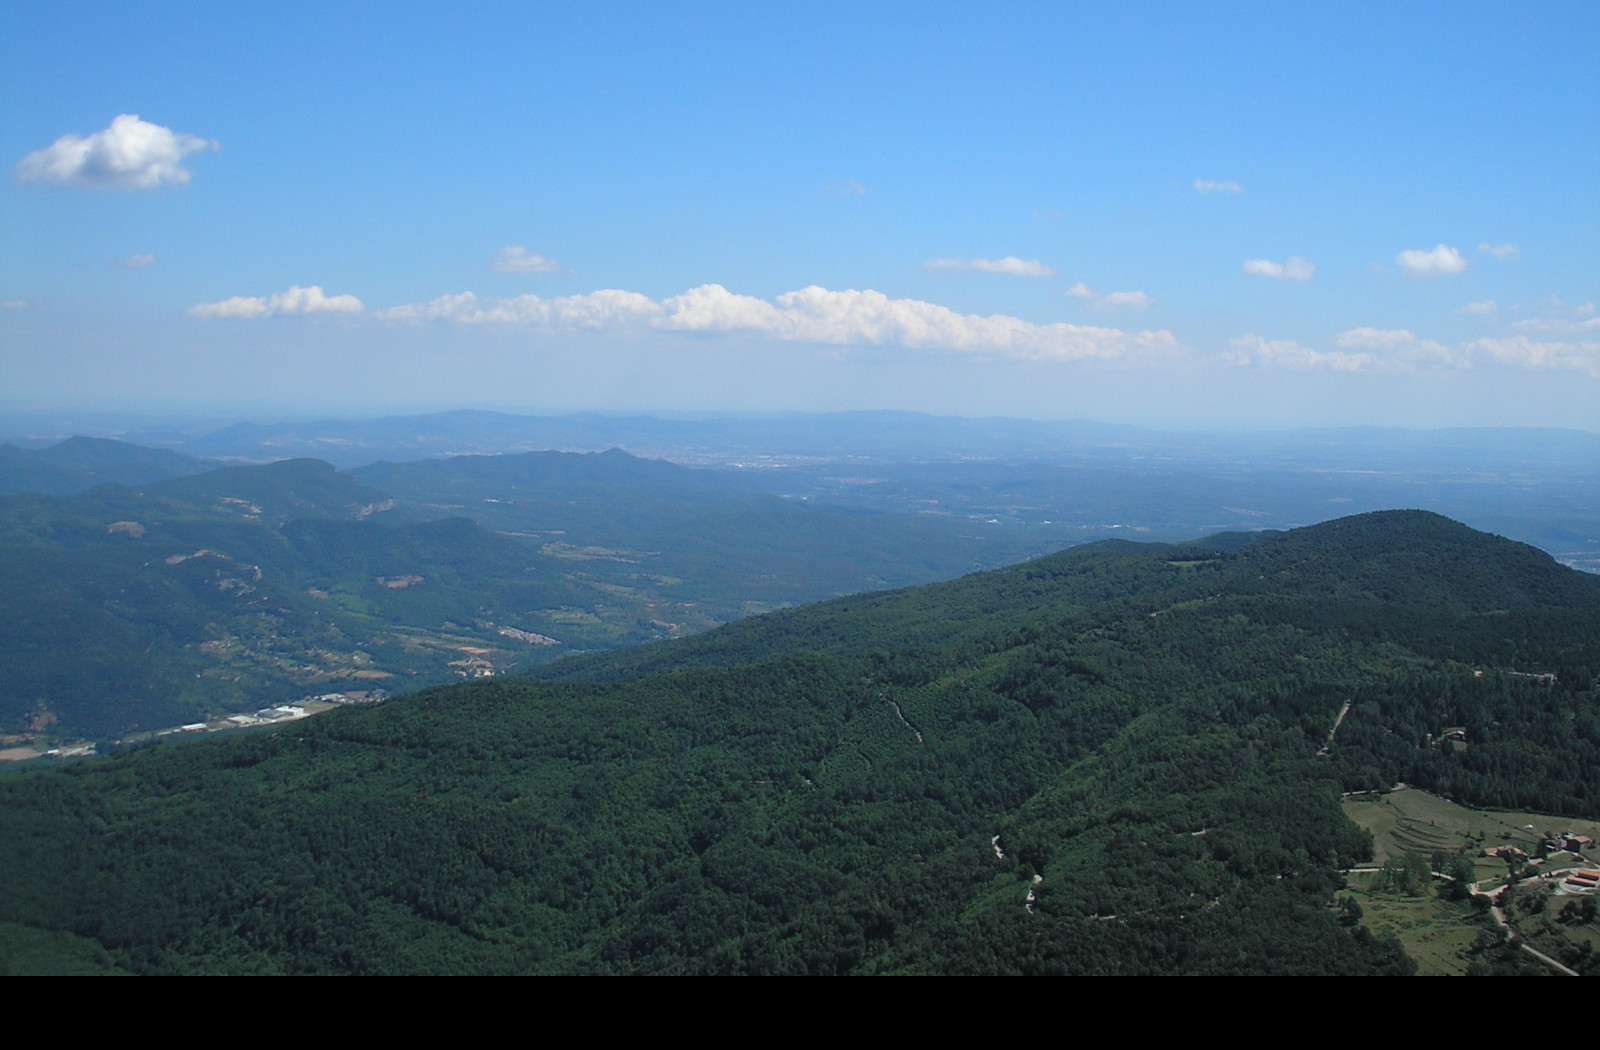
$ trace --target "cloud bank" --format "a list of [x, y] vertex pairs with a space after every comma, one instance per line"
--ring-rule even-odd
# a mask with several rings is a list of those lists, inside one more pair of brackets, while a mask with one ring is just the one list
[[617, 328], [648, 322], [661, 314], [660, 304], [641, 294], [617, 290], [601, 290], [592, 293], [564, 297], [546, 298], [531, 294], [503, 299], [482, 299], [471, 292], [442, 296], [425, 303], [408, 304], [379, 311], [375, 316], [390, 321], [447, 321], [462, 324], [500, 324], [590, 330]]
[[293, 286], [285, 292], [265, 297], [234, 297], [217, 302], [193, 306], [186, 312], [191, 316], [207, 319], [251, 319], [273, 316], [327, 313], [358, 314], [365, 308], [360, 300], [352, 295], [326, 296], [320, 286], [301, 287]]
[[933, 259], [924, 264], [924, 270], [928, 272], [963, 271], [974, 271], [1024, 277], [1048, 277], [1056, 275], [1056, 271], [1037, 260], [1025, 260], [1012, 255], [994, 260], [979, 258], [967, 259], [950, 257]]
[[1250, 275], [1299, 281], [1308, 281], [1314, 276], [1316, 265], [1308, 260], [1292, 256], [1282, 263], [1264, 259], [1249, 259], [1244, 262], [1242, 268], [1243, 272]]
[[1506, 338], [1483, 338], [1451, 348], [1433, 340], [1421, 338], [1408, 330], [1364, 327], [1341, 332], [1334, 341], [1340, 349], [1324, 353], [1291, 340], [1271, 340], [1252, 334], [1231, 340], [1232, 351], [1220, 355], [1222, 361], [1236, 365], [1350, 372], [1411, 373], [1442, 368], [1471, 369], [1481, 365], [1500, 365], [1529, 370], [1577, 370], [1600, 380], [1600, 340], [1572, 341], [1538, 341], [1521, 334]]
[[136, 114], [118, 115], [107, 129], [85, 136], [65, 134], [48, 147], [28, 154], [16, 165], [15, 174], [20, 182], [45, 182], [86, 187], [131, 190], [155, 189], [164, 183], [186, 184], [192, 175], [180, 162], [190, 154], [209, 149], [221, 149], [218, 143], [140, 120]]
[[874, 290], [832, 290], [815, 286], [782, 294], [771, 300], [734, 293], [719, 284], [707, 284], [659, 301], [637, 293], [613, 289], [552, 299], [531, 295], [488, 301], [468, 292], [381, 311], [376, 316], [393, 321], [444, 321], [463, 324], [490, 323], [568, 329], [607, 330], [643, 329], [684, 333], [740, 333], [783, 342], [938, 349], [1038, 360], [1111, 360], [1141, 351], [1176, 352], [1180, 346], [1167, 330], [1132, 333], [1113, 328], [1056, 324], [1037, 324], [1007, 315], [967, 315], [921, 300], [894, 299]]

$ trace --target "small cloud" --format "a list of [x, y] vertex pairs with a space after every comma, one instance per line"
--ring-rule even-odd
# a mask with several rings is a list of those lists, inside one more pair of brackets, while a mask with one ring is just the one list
[[1487, 242], [1481, 242], [1478, 247], [1479, 252], [1489, 254], [1502, 260], [1514, 258], [1520, 255], [1520, 249], [1515, 245], [1508, 242], [1498, 245], [1492, 245]]
[[862, 183], [852, 180], [838, 180], [824, 184], [824, 193], [830, 196], [865, 196], [867, 192], [866, 188]]
[[1053, 277], [1056, 271], [1037, 260], [1026, 260], [1013, 256], [993, 260], [980, 258], [967, 259], [953, 257], [937, 258], [925, 263], [923, 269], [928, 272], [961, 271], [974, 271], [1022, 277]]
[[306, 315], [320, 313], [335, 313], [354, 314], [362, 312], [365, 306], [353, 295], [326, 296], [320, 286], [301, 287], [293, 286], [285, 292], [265, 297], [234, 297], [218, 302], [193, 306], [186, 312], [191, 316], [208, 319], [224, 318], [239, 319], [251, 319], [270, 316]]
[[141, 269], [155, 264], [157, 260], [153, 254], [145, 253], [137, 253], [121, 259], [113, 260], [113, 265], [128, 269]]
[[1193, 189], [1203, 194], [1220, 193], [1239, 194], [1243, 192], [1243, 187], [1236, 181], [1217, 181], [1197, 179], [1193, 183]]
[[1141, 310], [1147, 308], [1154, 300], [1142, 291], [1119, 291], [1110, 293], [1104, 296], [1095, 304], [1096, 308], [1108, 310]]
[[11, 310], [16, 310], [27, 309], [32, 305], [28, 300], [20, 299], [7, 299], [0, 302], [0, 309]]
[[1395, 258], [1396, 264], [1414, 276], [1429, 276], [1458, 273], [1467, 269], [1467, 262], [1455, 248], [1441, 244], [1430, 250], [1408, 250], [1400, 252]]
[[1299, 281], [1306, 281], [1312, 279], [1317, 266], [1308, 260], [1292, 256], [1282, 263], [1264, 259], [1250, 259], [1245, 261], [1242, 268], [1244, 273], [1256, 276]]
[[1094, 292], [1083, 282], [1078, 282], [1064, 292], [1066, 296], [1082, 300], [1092, 309], [1109, 311], [1146, 309], [1155, 301], [1143, 291], [1118, 291], [1101, 295]]
[[164, 183], [188, 183], [191, 173], [180, 163], [186, 156], [204, 150], [221, 148], [218, 143], [191, 135], [177, 133], [168, 128], [141, 120], [137, 115], [125, 114], [117, 116], [107, 129], [84, 136], [64, 134], [50, 146], [27, 155], [16, 165], [15, 176], [21, 182], [47, 182], [88, 187], [133, 190], [155, 189]]
[[524, 246], [505, 246], [491, 259], [491, 266], [496, 272], [521, 274], [534, 273], [554, 273], [562, 271], [561, 264], [556, 260], [537, 253], [529, 254]]
[[1469, 303], [1457, 312], [1475, 315], [1494, 315], [1498, 309], [1497, 303], [1492, 299], [1486, 299]]

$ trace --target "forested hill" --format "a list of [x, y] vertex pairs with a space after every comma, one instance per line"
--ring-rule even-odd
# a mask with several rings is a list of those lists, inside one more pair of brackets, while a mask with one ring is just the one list
[[946, 584], [793, 610], [636, 653], [572, 664], [590, 682], [486, 682], [441, 689], [246, 736], [161, 746], [0, 780], [0, 953], [12, 969], [76, 965], [146, 972], [1019, 973], [1404, 973], [1411, 967], [1397, 944], [1341, 925], [1332, 903], [1342, 869], [1370, 857], [1371, 841], [1342, 816], [1339, 792], [1407, 780], [1471, 803], [1600, 815], [1600, 728], [1593, 672], [1600, 664], [1600, 585], [1539, 553], [1427, 514], [1391, 512], [1280, 534], [1179, 545], [1102, 544]]
[[23, 449], [11, 444], [0, 444], [0, 494], [31, 493], [62, 495], [83, 491], [101, 484], [139, 485], [203, 471], [212, 466], [205, 461], [173, 451], [147, 448], [109, 439], [76, 436], [44, 449]]
[[[1370, 636], [1425, 627], [1428, 647], [1459, 659], [1512, 660], [1525, 650], [1534, 662], [1562, 663], [1567, 646], [1555, 638], [1571, 636], [1600, 601], [1600, 577], [1567, 569], [1538, 548], [1488, 535], [1426, 511], [1392, 511], [1349, 517], [1285, 533], [1227, 534], [1182, 544], [1141, 544], [1117, 540], [1082, 546], [1012, 567], [918, 588], [847, 597], [749, 619], [686, 640], [564, 659], [533, 672], [544, 680], [599, 681], [687, 667], [724, 665], [799, 651], [870, 652], [892, 638], [896, 646], [951, 649], [1001, 646], [1077, 617], [1160, 612], [1180, 602], [1201, 602], [1264, 622], [1302, 622]], [[1511, 610], [1557, 626], [1526, 640], [1499, 629]], [[1457, 645], [1444, 635], [1463, 630], [1476, 640]]]

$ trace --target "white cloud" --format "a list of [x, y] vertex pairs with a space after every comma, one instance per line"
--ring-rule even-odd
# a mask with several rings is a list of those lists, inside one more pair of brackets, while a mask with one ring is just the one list
[[1078, 282], [1065, 292], [1066, 296], [1083, 300], [1092, 309], [1105, 311], [1140, 310], [1147, 308], [1154, 302], [1153, 298], [1142, 291], [1117, 291], [1101, 295], [1094, 292], [1083, 282]]
[[892, 299], [876, 290], [831, 290], [815, 286], [779, 295], [773, 301], [734, 293], [719, 284], [707, 284], [658, 302], [637, 293], [609, 290], [552, 300], [531, 295], [486, 302], [469, 292], [382, 311], [376, 316], [392, 320], [442, 320], [460, 323], [502, 323], [555, 328], [622, 329], [641, 326], [682, 333], [746, 333], [770, 340], [840, 345], [870, 345], [953, 350], [1040, 360], [1112, 359], [1143, 351], [1173, 353], [1180, 347], [1168, 331], [1125, 332], [1120, 329], [1063, 324], [1036, 324], [1006, 315], [963, 315], [936, 304], [910, 299]]
[[915, 348], [940, 348], [1044, 360], [1069, 360], [1118, 357], [1136, 349], [1176, 350], [1178, 344], [1168, 331], [1128, 333], [1115, 329], [1058, 324], [1038, 325], [1005, 315], [961, 315], [942, 306], [918, 300], [893, 299], [873, 290], [834, 291], [815, 286], [778, 296], [773, 304], [746, 296], [736, 296], [717, 285], [708, 285], [663, 302], [669, 313], [657, 325], [682, 330], [750, 330], [783, 340], [838, 344], [894, 345]]
[[497, 272], [522, 274], [529, 273], [553, 273], [562, 271], [561, 264], [556, 260], [537, 253], [529, 254], [525, 247], [517, 245], [502, 248], [491, 261], [492, 268]]
[[0, 302], [0, 307], [7, 310], [26, 309], [31, 306], [29, 301], [21, 299], [7, 299]]
[[933, 259], [924, 264], [924, 270], [930, 272], [953, 271], [974, 271], [1024, 277], [1053, 277], [1056, 271], [1037, 260], [1026, 260], [1013, 256], [993, 260], [980, 258], [969, 259], [950, 257]]
[[1218, 192], [1234, 194], [1243, 193], [1243, 187], [1235, 181], [1217, 181], [1196, 179], [1193, 184], [1193, 188], [1197, 191], [1206, 194]]
[[1111, 292], [1102, 297], [1094, 304], [1095, 308], [1111, 311], [1120, 310], [1141, 310], [1146, 308], [1153, 302], [1152, 298], [1141, 290]]
[[1257, 365], [1263, 367], [1285, 367], [1303, 370], [1324, 369], [1347, 372], [1368, 371], [1378, 366], [1378, 358], [1372, 353], [1320, 352], [1304, 346], [1293, 340], [1268, 340], [1253, 333], [1231, 340], [1231, 345], [1237, 349], [1235, 353], [1225, 355], [1225, 359], [1240, 365]]
[[866, 188], [862, 183], [852, 180], [838, 180], [824, 184], [824, 192], [831, 196], [864, 196], [867, 192]]
[[23, 182], [41, 181], [98, 188], [113, 188], [129, 190], [152, 189], [164, 183], [187, 183], [191, 173], [180, 163], [187, 155], [207, 149], [221, 149], [218, 143], [140, 120], [137, 115], [125, 114], [117, 116], [107, 129], [82, 137], [75, 134], [62, 135], [50, 146], [26, 155], [15, 168], [16, 179]]
[[532, 294], [497, 300], [482, 300], [471, 292], [443, 296], [425, 303], [404, 305], [380, 311], [375, 315], [381, 319], [401, 321], [447, 321], [464, 324], [505, 324], [588, 330], [624, 327], [660, 317], [661, 306], [643, 294], [607, 289], [581, 295], [545, 298]]
[[1515, 245], [1509, 242], [1498, 245], [1493, 245], [1487, 242], [1481, 242], [1478, 247], [1479, 252], [1489, 254], [1503, 260], [1518, 257], [1521, 250]]
[[155, 264], [157, 260], [153, 254], [145, 253], [136, 253], [125, 258], [114, 260], [113, 264], [120, 267], [130, 269], [141, 269]]
[[1408, 330], [1361, 327], [1343, 332], [1335, 339], [1336, 345], [1346, 350], [1368, 350], [1383, 351], [1385, 356], [1380, 363], [1394, 366], [1411, 367], [1442, 364], [1466, 368], [1470, 364], [1465, 357], [1436, 341], [1419, 338]]
[[1245, 261], [1242, 268], [1244, 273], [1257, 276], [1302, 281], [1310, 280], [1315, 273], [1316, 265], [1308, 260], [1298, 257], [1292, 256], [1282, 263], [1264, 259], [1250, 259]]
[[1496, 362], [1537, 370], [1573, 369], [1586, 372], [1592, 377], [1600, 379], [1600, 341], [1578, 342], [1535, 342], [1522, 334], [1507, 338], [1483, 338], [1467, 344], [1467, 348], [1485, 354]]
[[1492, 299], [1486, 299], [1469, 303], [1458, 312], [1476, 315], [1491, 315], [1496, 313], [1498, 309], [1497, 303]]
[[1441, 244], [1430, 250], [1408, 250], [1400, 252], [1395, 258], [1396, 264], [1415, 276], [1427, 276], [1458, 273], [1467, 269], [1467, 262], [1455, 248]]
[[359, 299], [352, 295], [326, 296], [320, 286], [301, 287], [293, 286], [285, 292], [265, 297], [234, 297], [217, 302], [193, 306], [186, 312], [193, 317], [212, 319], [221, 318], [246, 319], [284, 315], [303, 315], [319, 313], [360, 313], [364, 308]]

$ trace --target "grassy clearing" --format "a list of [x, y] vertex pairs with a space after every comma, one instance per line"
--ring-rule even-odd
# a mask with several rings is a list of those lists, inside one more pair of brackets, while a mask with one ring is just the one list
[[[1563, 830], [1600, 837], [1600, 823], [1532, 813], [1507, 813], [1470, 809], [1420, 790], [1404, 789], [1383, 795], [1353, 798], [1344, 802], [1344, 813], [1374, 836], [1376, 866], [1403, 859], [1409, 850], [1424, 853], [1468, 851], [1479, 884], [1488, 891], [1504, 880], [1509, 871], [1505, 861], [1483, 855], [1485, 849], [1497, 845], [1515, 845], [1535, 857], [1546, 834]], [[1349, 891], [1365, 910], [1362, 923], [1375, 934], [1394, 933], [1419, 965], [1419, 975], [1463, 975], [1471, 958], [1467, 954], [1483, 928], [1481, 919], [1470, 903], [1446, 901], [1429, 893], [1416, 897], [1380, 890], [1377, 874], [1351, 873]], [[1513, 907], [1510, 917], [1519, 935], [1552, 955], [1561, 956], [1563, 942], [1572, 946], [1592, 944], [1591, 951], [1600, 951], [1600, 926], [1557, 924], [1549, 918], [1569, 897], [1555, 896], [1541, 915], [1527, 915]], [[1564, 868], [1574, 862], [1568, 854], [1556, 854], [1549, 864]]]
[[[1381, 865], [1391, 858], [1401, 858], [1409, 849], [1430, 853], [1438, 848], [1453, 852], [1462, 848], [1473, 848], [1477, 853], [1492, 845], [1512, 844], [1533, 855], [1547, 832], [1570, 831], [1600, 838], [1600, 822], [1532, 813], [1509, 813], [1470, 809], [1418, 789], [1403, 789], [1380, 796], [1363, 796], [1374, 801], [1347, 800], [1343, 805], [1346, 816], [1373, 834], [1376, 848], [1375, 863]], [[1491, 860], [1483, 869], [1486, 873], [1504, 865]]]
[[1375, 890], [1376, 875], [1354, 874], [1350, 878], [1350, 892], [1365, 910], [1362, 923], [1377, 936], [1394, 934], [1417, 963], [1419, 976], [1457, 976], [1465, 974], [1467, 966], [1466, 950], [1472, 946], [1481, 928], [1469, 904], [1446, 901], [1433, 896], [1411, 897]]

